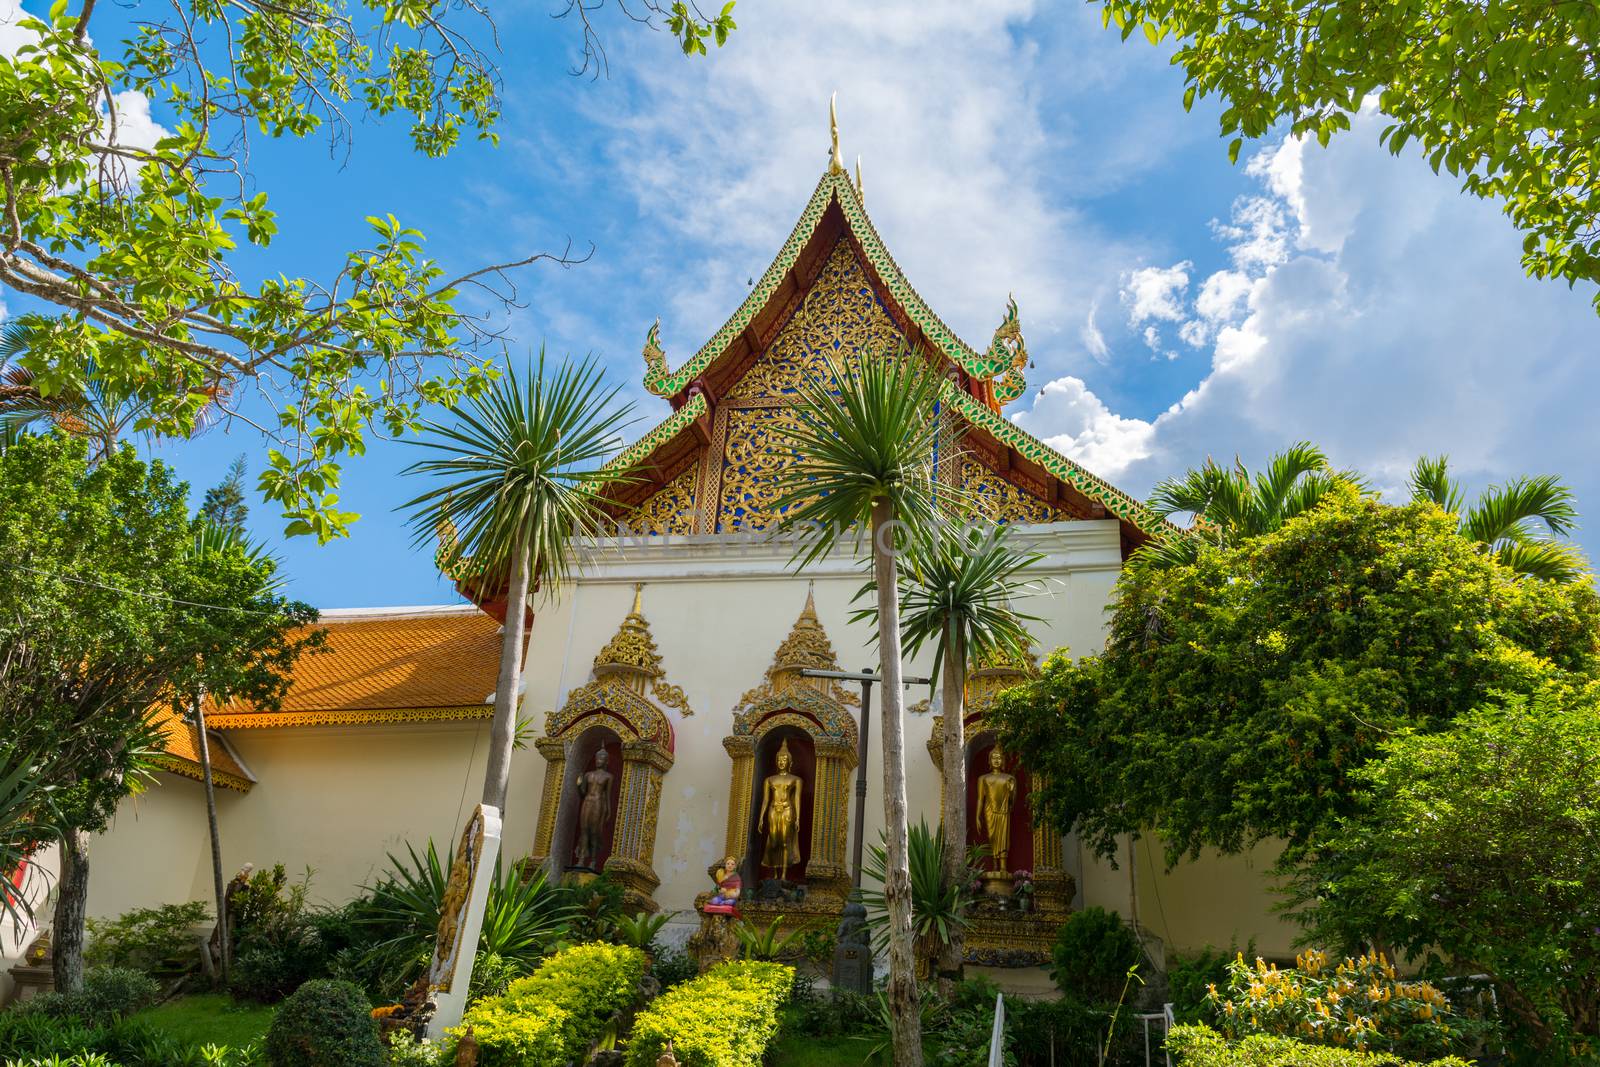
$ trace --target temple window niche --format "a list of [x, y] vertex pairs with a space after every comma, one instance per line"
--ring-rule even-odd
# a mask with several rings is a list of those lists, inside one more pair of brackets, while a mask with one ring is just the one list
[[[761, 684], [744, 694], [735, 710], [732, 733], [722, 741], [732, 761], [725, 854], [739, 861], [746, 886], [755, 888], [741, 899], [741, 910], [755, 921], [783, 916], [791, 929], [817, 916], [836, 917], [850, 889], [847, 836], [850, 773], [856, 768], [857, 724], [850, 707], [860, 701], [831, 680], [801, 677], [804, 668], [840, 670], [833, 648], [817, 616], [809, 587], [805, 604], [791, 632], [780, 645]], [[798, 799], [794, 847], [785, 851], [774, 841], [773, 812]], [[763, 801], [768, 807], [768, 823], [761, 825]]]
[[[1016, 789], [1010, 800], [1007, 872], [1030, 871], [1034, 887], [1034, 907], [1029, 914], [980, 906], [970, 920], [966, 939], [967, 962], [995, 966], [1031, 966], [1049, 962], [1056, 931], [1069, 913], [1075, 890], [1074, 878], [1064, 869], [1061, 837], [1047, 826], [1032, 825], [1030, 799], [1033, 781], [1017, 756], [1002, 752], [999, 771], [1013, 777]], [[965, 749], [968, 845], [987, 844], [979, 803], [980, 780], [992, 771], [991, 755], [997, 750], [994, 735], [985, 718], [999, 693], [1036, 673], [1036, 663], [1031, 651], [1024, 660], [993, 656], [974, 665], [967, 681], [963, 721]], [[928, 751], [940, 773], [942, 813], [943, 769], [944, 715], [934, 716]], [[987, 870], [995, 865], [988, 858], [979, 865]]]
[[666, 683], [661, 660], [642, 610], [642, 585], [636, 585], [633, 606], [616, 633], [595, 658], [590, 682], [571, 691], [561, 709], [547, 714], [544, 734], [534, 744], [548, 762], [530, 864], [547, 867], [556, 878], [571, 870], [584, 874], [600, 869], [624, 884], [629, 906], [655, 911], [654, 890], [660, 885], [653, 863], [663, 777], [674, 763], [674, 731], [664, 708], [676, 708], [685, 716], [693, 714], [680, 687]]

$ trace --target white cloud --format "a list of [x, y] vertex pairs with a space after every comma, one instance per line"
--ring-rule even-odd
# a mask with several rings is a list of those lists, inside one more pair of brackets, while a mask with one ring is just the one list
[[[1600, 324], [1585, 293], [1525, 278], [1519, 264], [1519, 238], [1494, 205], [1467, 197], [1412, 156], [1394, 159], [1376, 141], [1382, 119], [1368, 110], [1327, 149], [1290, 143], [1258, 154], [1247, 171], [1262, 184], [1261, 195], [1241, 198], [1216, 230], [1235, 266], [1203, 281], [1179, 334], [1213, 347], [1210, 369], [1188, 392], [1147, 424], [1095, 410], [1093, 424], [1120, 426], [1137, 447], [1111, 453], [1130, 491], [1145, 492], [1157, 480], [1214, 455], [1241, 455], [1251, 463], [1301, 438], [1322, 444], [1337, 462], [1362, 470], [1380, 484], [1399, 484], [1417, 454], [1448, 452], [1457, 471], [1475, 485], [1528, 473], [1554, 472], [1572, 482], [1586, 511], [1600, 514], [1600, 474], [1589, 459], [1600, 449], [1600, 423], [1590, 410], [1600, 391]], [[1065, 377], [1047, 387], [1021, 421], [1040, 436], [1062, 435], [1075, 446], [1089, 424], [1083, 406], [1046, 400], [1056, 388], [1072, 397], [1083, 383]]]
[[34, 40], [36, 36], [34, 31], [21, 28], [18, 24], [25, 15], [21, 7], [20, 0], [0, 0], [0, 56], [13, 56], [21, 46]]
[[1091, 303], [1080, 334], [1084, 345], [1096, 362], [1103, 364], [1109, 361], [1109, 347], [1096, 321], [1099, 303], [1098, 298]]
[[1014, 421], [1036, 435], [1048, 426], [1047, 444], [1107, 479], [1118, 477], [1134, 464], [1148, 456], [1154, 428], [1149, 422], [1117, 416], [1077, 377], [1067, 376], [1048, 383], [1035, 398], [1031, 410], [1019, 412]]
[[1128, 323], [1135, 326], [1150, 320], [1178, 322], [1184, 318], [1184, 308], [1192, 263], [1184, 261], [1167, 268], [1147, 267], [1127, 272], [1124, 276], [1120, 297], [1128, 311]]

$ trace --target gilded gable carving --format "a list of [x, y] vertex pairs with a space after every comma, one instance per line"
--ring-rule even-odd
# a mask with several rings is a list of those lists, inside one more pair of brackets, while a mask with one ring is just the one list
[[841, 236], [799, 308], [772, 343], [728, 393], [731, 399], [774, 398], [794, 395], [809, 376], [826, 377], [828, 356], [846, 368], [864, 352], [893, 353], [904, 340], [875, 294], [849, 242]]
[[699, 471], [698, 464], [691, 463], [665, 486], [652, 495], [627, 517], [627, 523], [636, 533], [645, 535], [691, 534], [694, 526], [696, 483]]
[[962, 456], [959, 462], [959, 486], [975, 503], [975, 511], [985, 518], [1000, 523], [1047, 523], [1055, 520], [1054, 508], [1034, 495], [1008, 481], [985, 465], [970, 456]]
[[726, 423], [722, 478], [717, 517], [718, 532], [764, 530], [782, 515], [776, 503], [782, 493], [775, 481], [777, 473], [796, 459], [796, 451], [787, 443], [786, 428], [797, 426], [799, 417], [790, 407], [732, 408], [725, 413]]

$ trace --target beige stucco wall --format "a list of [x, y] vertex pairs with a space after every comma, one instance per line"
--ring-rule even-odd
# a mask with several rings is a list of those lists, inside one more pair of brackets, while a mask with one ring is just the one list
[[[344, 901], [385, 868], [387, 852], [403, 853], [408, 841], [422, 850], [430, 836], [448, 852], [462, 816], [480, 797], [486, 722], [339, 727], [279, 728], [230, 731], [230, 742], [259, 781], [247, 796], [223, 788], [216, 791], [225, 878], [247, 862], [262, 868], [282, 861], [295, 878], [312, 868], [311, 898], [329, 904]], [[202, 786], [188, 779], [162, 773], [156, 787], [123, 803], [111, 828], [91, 841], [90, 915], [103, 916], [168, 901], [212, 898], [210, 856]], [[506, 821], [514, 830], [521, 816], [513, 810]]]
[[[664, 779], [655, 852], [659, 904], [688, 924], [694, 896], [709, 886], [705, 871], [724, 848], [731, 760], [722, 745], [740, 696], [757, 685], [802, 609], [812, 580], [817, 612], [846, 670], [877, 665], [868, 626], [848, 622], [863, 576], [861, 559], [845, 556], [820, 561], [799, 577], [788, 567], [789, 551], [754, 541], [680, 537], [604, 545], [557, 601], [537, 603], [524, 676], [522, 712], [540, 726], [572, 689], [588, 682], [594, 656], [616, 632], [632, 603], [635, 582], [644, 582], [643, 610], [662, 656], [667, 681], [682, 687], [695, 714], [665, 709], [676, 733], [676, 759]], [[451, 840], [480, 791], [487, 723], [233, 730], [228, 738], [260, 782], [248, 796], [218, 791], [226, 874], [243, 864], [284, 862], [294, 874], [311, 866], [313, 898], [341, 902], [381, 871], [386, 852]], [[1166, 873], [1148, 843], [1138, 845], [1137, 890], [1124, 853], [1118, 869], [1085, 854], [1069, 839], [1065, 864], [1080, 878], [1079, 904], [1113, 907], [1177, 949], [1255, 939], [1264, 952], [1286, 949], [1292, 932], [1273, 916], [1263, 874], [1272, 856], [1206, 857]], [[93, 843], [90, 914], [107, 916], [137, 905], [211, 896], [203, 802], [198, 784], [163, 774], [160, 786], [124, 805], [112, 829]], [[1017, 536], [1046, 558], [1033, 570], [1044, 590], [1020, 606], [1042, 620], [1033, 626], [1037, 651], [1095, 652], [1104, 641], [1105, 611], [1121, 564], [1117, 524], [1109, 520], [1020, 529]], [[514, 753], [502, 848], [513, 860], [531, 852], [546, 760], [531, 746]], [[938, 819], [939, 782], [926, 746], [933, 716], [913, 713], [906, 718], [908, 797], [912, 818]], [[876, 841], [883, 822], [881, 693], [876, 693], [868, 766], [867, 841]], [[931, 665], [927, 655], [906, 664], [906, 674], [927, 676]], [[929, 695], [921, 688], [908, 692], [908, 705]]]
[[[695, 713], [690, 718], [668, 709], [676, 735], [676, 760], [664, 779], [654, 865], [662, 883], [655, 896], [664, 909], [689, 913], [695, 895], [709, 886], [705, 871], [724, 849], [731, 761], [722, 744], [740, 696], [757, 685], [803, 608], [809, 583], [814, 582], [816, 610], [845, 669], [877, 668], [870, 627], [849, 622], [853, 598], [863, 583], [862, 560], [843, 555], [816, 563], [801, 576], [788, 567], [789, 550], [753, 541], [729, 544], [726, 539], [684, 537], [649, 541], [600, 551], [559, 604], [542, 604], [534, 621], [526, 679], [525, 713], [541, 714], [562, 704], [570, 690], [588, 682], [594, 657], [616, 632], [632, 604], [634, 582], [644, 582], [643, 611], [662, 655], [667, 682], [682, 686]], [[1117, 524], [1112, 520], [1026, 528], [1018, 536], [1046, 558], [1033, 571], [1043, 590], [1020, 607], [1042, 621], [1034, 625], [1038, 649], [1097, 649], [1103, 642], [1106, 605], [1120, 566]], [[923, 713], [906, 717], [906, 756], [910, 817], [938, 820], [939, 780], [927, 748], [933, 716]], [[875, 842], [883, 825], [881, 694], [877, 694], [869, 757], [866, 840]], [[516, 754], [510, 809], [537, 803], [546, 761], [532, 750]], [[528, 852], [533, 840], [508, 827], [506, 848]], [[928, 676], [932, 657], [926, 655], [906, 663], [907, 676]], [[928, 696], [926, 687], [908, 692], [908, 705]]]

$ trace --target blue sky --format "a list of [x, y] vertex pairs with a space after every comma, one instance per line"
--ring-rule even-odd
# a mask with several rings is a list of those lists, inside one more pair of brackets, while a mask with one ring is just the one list
[[[909, 279], [961, 336], [982, 347], [1014, 291], [1036, 368], [1009, 414], [1094, 470], [1135, 494], [1210, 455], [1250, 460], [1305, 438], [1393, 489], [1420, 452], [1448, 452], [1473, 487], [1525, 473], [1554, 472], [1573, 481], [1585, 510], [1600, 508], [1593, 401], [1600, 393], [1600, 324], [1585, 292], [1523, 278], [1516, 235], [1494, 206], [1467, 199], [1413, 157], [1393, 159], [1375, 143], [1382, 121], [1368, 114], [1327, 150], [1268, 138], [1229, 166], [1210, 105], [1182, 111], [1182, 79], [1163, 51], [1100, 29], [1098, 8], [1004, 0], [988, 4], [739, 1], [737, 34], [710, 58], [683, 60], [667, 36], [604, 17], [610, 77], [572, 78], [577, 32], [540, 3], [497, 6], [506, 99], [501, 148], [469, 144], [441, 162], [412, 154], [402, 122], [357, 125], [352, 154], [330, 159], [325, 141], [255, 142], [254, 177], [281, 213], [282, 235], [246, 269], [323, 276], [367, 236], [364, 215], [392, 213], [429, 234], [429, 249], [452, 273], [573, 243], [593, 257], [570, 270], [539, 264], [517, 275], [525, 306], [510, 317], [513, 352], [596, 353], [641, 404], [640, 434], [668, 409], [639, 388], [643, 333], [658, 315], [671, 364], [686, 358], [716, 329], [777, 251], [827, 161], [827, 97], [837, 91], [844, 154], [864, 170], [867, 208]], [[417, 490], [398, 474], [416, 449], [377, 441], [344, 472], [343, 503], [364, 516], [345, 542], [283, 541], [273, 509], [253, 501], [252, 531], [278, 544], [295, 595], [321, 607], [435, 603], [456, 599], [393, 510]], [[259, 471], [265, 445], [246, 427], [153, 448], [202, 492], [240, 452]]]

